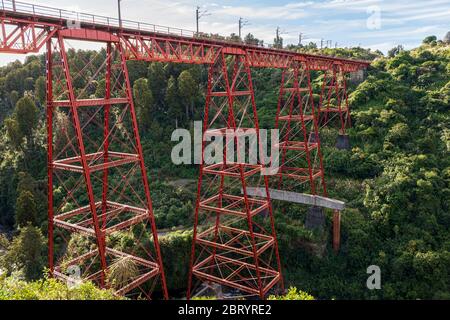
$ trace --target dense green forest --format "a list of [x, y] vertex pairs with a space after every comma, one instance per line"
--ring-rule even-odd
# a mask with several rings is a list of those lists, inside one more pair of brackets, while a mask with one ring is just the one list
[[[353, 127], [349, 132], [353, 150], [336, 152], [332, 145], [323, 147], [329, 196], [346, 201], [348, 208], [343, 212], [341, 252], [335, 255], [330, 245], [331, 228], [326, 228], [322, 235], [304, 229], [305, 208], [292, 205], [276, 205], [276, 217], [284, 275], [287, 283], [320, 299], [450, 299], [450, 46], [429, 36], [419, 48], [407, 52], [400, 47], [392, 49], [387, 56], [361, 48], [320, 50], [311, 45], [300, 48], [292, 46], [288, 49], [362, 59], [374, 60], [362, 83], [350, 82]], [[0, 68], [0, 297], [37, 297], [36, 288], [48, 288], [49, 298], [57, 295], [75, 298], [109, 298], [111, 293], [97, 293], [90, 286], [74, 292], [44, 279], [46, 260], [46, 190], [45, 61], [43, 55], [27, 57], [24, 63], [17, 61]], [[207, 72], [206, 66], [181, 65], [130, 61], [128, 65], [138, 116], [146, 164], [148, 168], [158, 229], [182, 229], [171, 232], [160, 239], [170, 292], [182, 292], [186, 285], [195, 195], [196, 166], [174, 166], [170, 160], [171, 134], [176, 127], [191, 128], [193, 120], [202, 119]], [[261, 127], [273, 128], [281, 74], [280, 70], [256, 69], [253, 75]], [[382, 269], [382, 286], [380, 290], [368, 290], [366, 286], [366, 268], [376, 264]], [[70, 64], [86, 60], [96, 52], [69, 50]], [[13, 291], [24, 285], [19, 281], [32, 281], [28, 293]], [[314, 92], [320, 92], [321, 77], [313, 73]]]

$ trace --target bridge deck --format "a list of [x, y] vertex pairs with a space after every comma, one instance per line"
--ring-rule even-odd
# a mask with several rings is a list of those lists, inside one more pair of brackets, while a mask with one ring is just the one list
[[[270, 55], [274, 60], [278, 57], [298, 57], [304, 59], [310, 59], [314, 60], [312, 65], [316, 65], [322, 63], [342, 63], [352, 66], [351, 70], [365, 68], [371, 63], [367, 61], [346, 59], [336, 57], [298, 53], [292, 51], [262, 46], [251, 45], [240, 42], [231, 41], [215, 38], [205, 34], [183, 29], [163, 26], [127, 20], [120, 21], [116, 18], [70, 11], [46, 6], [37, 5], [16, 1], [14, 5], [12, 0], [0, 0], [0, 20], [11, 19], [18, 19], [18, 21], [38, 23], [44, 26], [53, 26], [59, 28], [66, 28], [71, 25], [80, 27], [83, 29], [102, 31], [116, 35], [120, 35], [146, 37], [150, 37], [162, 40], [169, 40], [182, 41], [188, 44], [204, 45], [209, 47], [228, 48], [234, 48], [243, 50], [253, 55], [257, 54]], [[262, 63], [261, 67], [267, 67], [268, 65]], [[99, 41], [107, 41], [103, 39]], [[254, 66], [258, 66], [255, 62]], [[318, 67], [313, 68], [318, 70]]]

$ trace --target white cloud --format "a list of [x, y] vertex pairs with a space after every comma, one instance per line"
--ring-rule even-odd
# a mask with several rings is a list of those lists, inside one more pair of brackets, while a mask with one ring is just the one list
[[403, 22], [407, 22], [419, 20], [426, 20], [440, 18], [446, 18], [446, 19], [450, 17], [450, 10], [448, 11], [441, 12], [443, 11], [438, 11], [430, 13], [419, 14], [411, 16], [404, 17], [401, 19]]
[[259, 5], [255, 6], [223, 6], [219, 9], [215, 9], [214, 13], [218, 15], [223, 15], [221, 14], [237, 17], [241, 16], [248, 17], [252, 19], [262, 19], [271, 20], [282, 19], [293, 20], [303, 18], [308, 15], [304, 8], [310, 6], [313, 2], [307, 2], [305, 3], [289, 3], [285, 5], [281, 6], [268, 6], [264, 7]]
[[320, 9], [333, 9], [350, 10], [365, 11], [367, 7], [376, 4], [380, 4], [382, 0], [331, 0], [333, 1], [328, 1], [321, 3], [316, 3], [313, 7]]
[[384, 30], [373, 32], [366, 32], [356, 33], [352, 36], [356, 39], [364, 39], [368, 38], [373, 39], [378, 39], [380, 38], [385, 39], [390, 39], [394, 40], [398, 43], [412, 42], [411, 40], [419, 39], [419, 42], [428, 35], [433, 34], [439, 34], [443, 32], [441, 27], [434, 25], [410, 29], [412, 28], [400, 28], [389, 30]]

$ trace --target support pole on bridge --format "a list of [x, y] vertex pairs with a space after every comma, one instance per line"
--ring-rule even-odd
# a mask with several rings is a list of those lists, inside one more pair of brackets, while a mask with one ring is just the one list
[[340, 242], [341, 234], [340, 236], [341, 216], [341, 212], [338, 210], [334, 210], [333, 217], [333, 248], [336, 254], [337, 252], [338, 254], [340, 247]]
[[121, 9], [121, 1], [123, 0], [117, 0], [118, 2], [118, 13], [119, 27], [122, 28], [122, 24]]
[[46, 86], [47, 122], [47, 189], [48, 211], [48, 260], [50, 277], [54, 275], [54, 229], [53, 220], [54, 216], [53, 199], [53, 104], [52, 106], [53, 98], [52, 53], [52, 45], [50, 40], [46, 44], [47, 51], [46, 54]]
[[248, 20], [244, 20], [241, 16], [239, 19], [239, 37], [242, 41], [242, 31], [243, 27], [249, 24]]
[[197, 6], [196, 9], [196, 30], [197, 36], [199, 33], [199, 22], [202, 17], [211, 15], [207, 10], [201, 11], [199, 6]]

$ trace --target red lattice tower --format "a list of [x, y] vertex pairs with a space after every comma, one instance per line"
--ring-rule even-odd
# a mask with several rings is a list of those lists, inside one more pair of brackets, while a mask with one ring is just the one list
[[344, 69], [343, 64], [338, 61], [329, 64], [329, 66], [323, 75], [322, 87], [318, 109], [320, 116], [320, 126], [332, 126], [334, 121], [338, 121], [339, 135], [346, 135], [346, 129], [351, 128], [351, 121], [347, 90], [346, 73]]
[[313, 195], [319, 194], [326, 195], [326, 188], [317, 117], [315, 108], [308, 64], [305, 59], [293, 58], [283, 71], [277, 109], [275, 128], [279, 130], [280, 144], [280, 170], [274, 185], [279, 189], [300, 192], [309, 192]]
[[[230, 294], [240, 296], [256, 296], [263, 298], [277, 287], [282, 287], [282, 276], [273, 216], [268, 190], [268, 177], [261, 174], [263, 169], [260, 163], [251, 164], [245, 161], [245, 154], [237, 148], [239, 139], [244, 139], [248, 136], [259, 137], [259, 129], [250, 68], [245, 52], [239, 49], [222, 48], [218, 53], [213, 64], [209, 68], [207, 96], [204, 116], [202, 154], [195, 212], [194, 230], [187, 296], [188, 300], [199, 288], [198, 283], [219, 285], [224, 290], [231, 290]], [[226, 143], [219, 147], [215, 146], [217, 152], [223, 151], [223, 156], [214, 162], [208, 157], [213, 135], [215, 139], [226, 137]], [[258, 198], [252, 198], [246, 193], [249, 186], [256, 187], [261, 186], [266, 193]], [[234, 155], [237, 150], [237, 159]]]
[[112, 288], [119, 295], [149, 298], [154, 290], [158, 290], [164, 298], [168, 297], [146, 172], [124, 52], [118, 38], [109, 37], [118, 40], [106, 43], [106, 50], [96, 51], [83, 55], [67, 49], [70, 30], [58, 32], [47, 44], [47, 102], [48, 149], [49, 251], [49, 264], [51, 274], [58, 278], [72, 282], [76, 280], [90, 280], [104, 288]]

